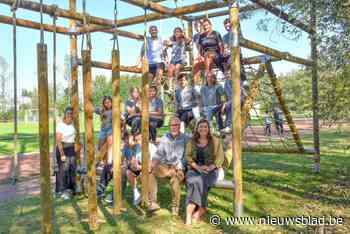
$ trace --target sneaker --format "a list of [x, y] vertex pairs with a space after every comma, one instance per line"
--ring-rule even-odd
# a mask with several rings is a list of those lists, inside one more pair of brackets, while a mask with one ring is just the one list
[[178, 216], [179, 214], [179, 208], [175, 206], [173, 206], [171, 210], [171, 214], [174, 216]]
[[65, 200], [69, 200], [70, 198], [70, 194], [67, 192], [63, 192], [61, 196], [62, 199]]
[[112, 205], [113, 203], [113, 193], [111, 193], [107, 195], [104, 201], [109, 205]]
[[140, 204], [141, 200], [141, 195], [136, 187], [134, 190], [133, 198], [134, 198], [133, 200], [133, 204], [136, 206]]
[[232, 132], [232, 129], [230, 127], [226, 127], [220, 131], [223, 133], [226, 133], [227, 134]]
[[153, 212], [160, 209], [160, 206], [156, 203], [155, 202], [151, 203], [152, 204], [148, 207], [148, 211]]

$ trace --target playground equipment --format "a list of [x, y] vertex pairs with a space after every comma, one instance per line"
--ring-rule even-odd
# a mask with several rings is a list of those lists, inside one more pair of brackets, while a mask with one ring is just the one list
[[[121, 207], [121, 174], [120, 165], [121, 161], [120, 146], [120, 71], [138, 73], [142, 74], [142, 167], [142, 204], [147, 206], [148, 184], [148, 170], [149, 152], [148, 145], [149, 111], [147, 95], [149, 84], [148, 63], [145, 58], [142, 62], [142, 70], [136, 67], [120, 65], [119, 36], [146, 42], [146, 34], [147, 22], [174, 17], [180, 18], [182, 22], [187, 21], [189, 37], [193, 34], [192, 24], [194, 20], [204, 16], [190, 16], [189, 14], [206, 11], [205, 17], [215, 17], [229, 14], [231, 19], [233, 33], [237, 39], [233, 43], [231, 51], [232, 60], [231, 71], [233, 98], [233, 130], [232, 145], [234, 160], [234, 182], [220, 184], [216, 187], [234, 188], [234, 204], [236, 216], [241, 216], [243, 211], [243, 197], [241, 155], [242, 151], [241, 143], [242, 127], [247, 120], [247, 116], [258, 93], [259, 81], [266, 69], [297, 146], [297, 150], [282, 150], [274, 152], [292, 152], [307, 153], [302, 144], [299, 135], [292, 118], [283, 98], [280, 85], [273, 71], [272, 66], [273, 61], [284, 60], [312, 67], [313, 117], [314, 148], [313, 152], [316, 172], [320, 171], [320, 153], [319, 138], [317, 52], [316, 29], [315, 1], [311, 1], [310, 15], [312, 22], [308, 25], [292, 17], [273, 4], [277, 1], [250, 0], [254, 5], [247, 4], [240, 9], [236, 1], [206, 1], [201, 3], [179, 7], [176, 0], [176, 8], [170, 8], [163, 6], [156, 1], [142, 0], [121, 0], [127, 3], [144, 8], [144, 15], [121, 19], [117, 19], [117, 0], [114, 0], [114, 20], [88, 15], [85, 9], [85, 0], [83, 2], [83, 13], [76, 12], [76, 0], [69, 0], [69, 10], [62, 9], [55, 5], [45, 5], [42, 0], [38, 3], [28, 0], [0, 0], [0, 4], [12, 6], [13, 17], [8, 17], [0, 14], [0, 23], [13, 25], [14, 83], [14, 104], [16, 108], [17, 84], [16, 26], [40, 30], [40, 42], [37, 46], [38, 60], [39, 123], [40, 145], [42, 224], [42, 233], [52, 233], [52, 206], [50, 182], [48, 96], [47, 47], [44, 41], [44, 31], [54, 33], [53, 53], [54, 59], [53, 69], [54, 85], [55, 91], [56, 69], [56, 33], [70, 36], [71, 70], [71, 104], [73, 108], [74, 124], [76, 130], [75, 149], [78, 156], [80, 153], [78, 75], [78, 66], [83, 65], [84, 104], [86, 140], [87, 146], [88, 188], [89, 224], [91, 229], [96, 229], [97, 223], [96, 178], [92, 120], [93, 110], [91, 98], [93, 88], [92, 84], [91, 69], [95, 67], [111, 70], [113, 87], [113, 140], [114, 180], [115, 186], [114, 193], [115, 201], [114, 214], [119, 214]], [[246, 39], [239, 36], [239, 13], [256, 10], [263, 8], [278, 17], [311, 35], [311, 60], [298, 57], [291, 54], [279, 51]], [[241, 111], [240, 98], [240, 66], [239, 51], [240, 47], [248, 48], [269, 56], [244, 58], [242, 64], [261, 64], [258, 72], [251, 86], [249, 94]], [[91, 47], [90, 35], [95, 32], [100, 32], [113, 34], [113, 43], [111, 63], [105, 63], [91, 59]], [[15, 12], [19, 8], [40, 12], [40, 23], [23, 19], [18, 19]], [[14, 118], [15, 125], [14, 132], [14, 158], [13, 179], [17, 179], [17, 114]], [[140, 23], [145, 23], [145, 30], [143, 35], [127, 32], [119, 28]], [[56, 25], [56, 19], [65, 18], [70, 20], [69, 28]], [[53, 17], [53, 25], [43, 24], [43, 14], [47, 14]], [[78, 57], [77, 39], [80, 35], [82, 39], [82, 57]], [[209, 10], [226, 7], [230, 9], [208, 14]], [[184, 69], [190, 70], [193, 63], [193, 56], [190, 51], [190, 66]]]

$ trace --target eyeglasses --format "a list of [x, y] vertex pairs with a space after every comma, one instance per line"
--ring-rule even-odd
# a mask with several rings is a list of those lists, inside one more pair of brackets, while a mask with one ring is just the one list
[[180, 124], [172, 124], [169, 126], [173, 127], [180, 126]]

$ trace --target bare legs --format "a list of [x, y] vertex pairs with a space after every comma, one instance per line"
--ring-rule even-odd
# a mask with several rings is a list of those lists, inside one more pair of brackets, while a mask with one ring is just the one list
[[190, 225], [193, 223], [191, 222], [196, 222], [200, 220], [202, 216], [206, 213], [206, 208], [204, 207], [200, 207], [193, 203], [189, 203], [186, 208], [186, 219], [185, 223], [186, 225]]

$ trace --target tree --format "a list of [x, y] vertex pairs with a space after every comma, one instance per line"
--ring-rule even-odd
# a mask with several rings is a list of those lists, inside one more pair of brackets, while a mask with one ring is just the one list
[[105, 96], [111, 96], [112, 94], [112, 86], [111, 79], [103, 75], [97, 75], [94, 80], [93, 83], [93, 103], [95, 107], [100, 106], [103, 98]]

